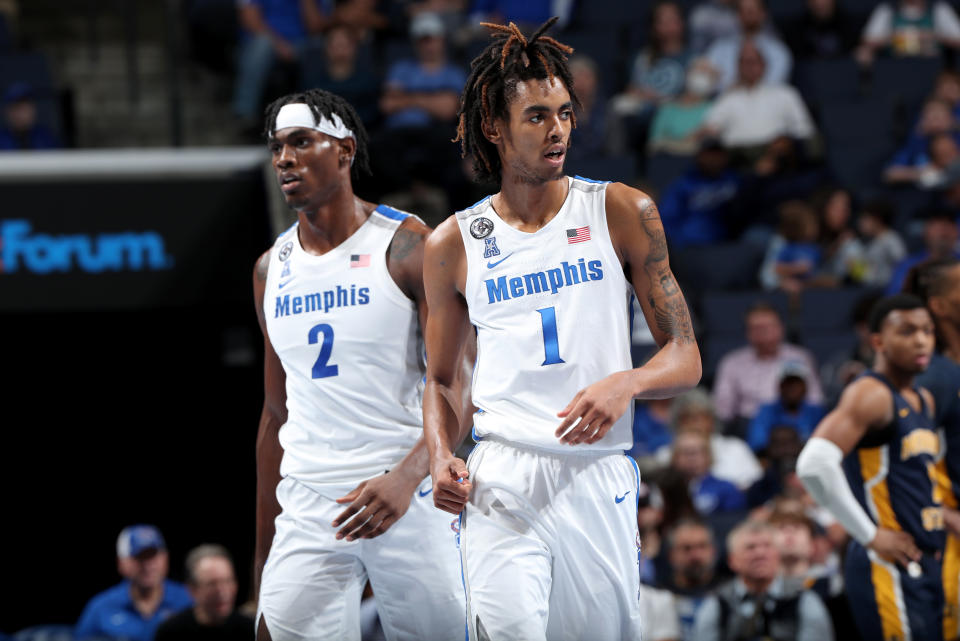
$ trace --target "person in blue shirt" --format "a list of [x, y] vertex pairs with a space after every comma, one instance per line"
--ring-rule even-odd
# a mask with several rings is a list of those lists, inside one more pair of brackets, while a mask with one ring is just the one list
[[794, 428], [803, 442], [807, 439], [825, 414], [825, 409], [819, 404], [807, 402], [807, 378], [809, 373], [805, 365], [799, 362], [788, 362], [784, 366], [780, 374], [779, 397], [775, 401], [761, 405], [750, 424], [748, 431], [748, 443], [755, 452], [760, 452], [766, 449], [773, 429], [778, 426], [788, 426]]
[[3, 106], [3, 120], [0, 124], [0, 150], [35, 150], [60, 148], [61, 144], [55, 134], [38, 121], [37, 109], [34, 88], [26, 82], [15, 82], [4, 91], [2, 102]]
[[709, 440], [702, 432], [693, 430], [679, 432], [674, 439], [672, 465], [687, 481], [689, 494], [696, 510], [703, 517], [709, 517], [718, 513], [740, 511], [746, 508], [745, 496], [737, 487], [728, 481], [716, 478], [710, 473], [711, 457]]
[[118, 570], [124, 579], [121, 583], [94, 596], [85, 607], [74, 631], [75, 641], [111, 639], [130, 641], [151, 641], [159, 624], [174, 614], [194, 605], [186, 586], [167, 579], [169, 557], [162, 533], [153, 525], [133, 525], [122, 530], [117, 541]]

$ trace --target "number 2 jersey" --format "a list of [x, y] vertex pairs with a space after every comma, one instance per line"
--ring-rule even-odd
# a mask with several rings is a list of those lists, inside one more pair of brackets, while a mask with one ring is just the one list
[[864, 376], [871, 376], [884, 383], [892, 393], [895, 413], [892, 422], [885, 428], [868, 433], [843, 462], [854, 495], [878, 526], [909, 533], [919, 548], [926, 551], [942, 550], [945, 542], [941, 488], [936, 465], [940, 452], [940, 441], [926, 402], [921, 394], [921, 412], [917, 412], [886, 378], [869, 370]]
[[304, 252], [298, 238], [298, 223], [278, 237], [271, 252], [263, 304], [268, 337], [285, 370], [288, 418], [278, 434], [284, 451], [280, 471], [331, 498], [338, 498], [364, 480], [386, 472], [404, 457], [422, 434], [422, 400], [424, 373], [423, 346], [416, 305], [399, 288], [387, 269], [386, 254], [397, 229], [408, 214], [380, 205], [354, 234], [340, 245], [319, 257]]
[[522, 232], [503, 222], [494, 210], [490, 197], [456, 214], [467, 258], [465, 295], [471, 321], [477, 331], [477, 356], [471, 397], [478, 410], [474, 418], [474, 433], [479, 438], [491, 437], [511, 443], [560, 452], [628, 450], [632, 445], [632, 405], [599, 442], [572, 447], [561, 443], [554, 432], [562, 421], [557, 415], [580, 390], [614, 373], [631, 369], [629, 304], [632, 288], [627, 281], [609, 235], [605, 205], [607, 184], [569, 176], [569, 193], [557, 214], [545, 226], [533, 233]]

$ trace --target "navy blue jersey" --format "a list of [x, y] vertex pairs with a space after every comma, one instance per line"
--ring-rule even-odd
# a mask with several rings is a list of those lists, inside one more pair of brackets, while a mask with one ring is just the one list
[[893, 395], [894, 417], [890, 424], [879, 430], [871, 430], [845, 459], [844, 466], [850, 484], [857, 499], [880, 527], [909, 533], [921, 549], [928, 551], [941, 550], [945, 543], [942, 501], [942, 489], [937, 483], [936, 465], [940, 452], [940, 441], [927, 405], [921, 394], [921, 412], [917, 412], [898, 391], [881, 375], [869, 370], [864, 376], [871, 376], [887, 385]]
[[949, 478], [948, 486], [944, 488], [948, 494], [944, 498], [946, 505], [956, 507], [956, 498], [960, 493], [960, 365], [939, 353], [933, 356], [927, 370], [917, 378], [917, 383], [930, 391], [934, 399], [935, 410], [934, 423], [944, 436], [945, 451], [943, 455], [943, 468]]

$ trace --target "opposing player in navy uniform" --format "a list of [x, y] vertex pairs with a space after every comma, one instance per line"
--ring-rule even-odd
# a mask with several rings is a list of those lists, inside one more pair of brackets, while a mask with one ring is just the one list
[[422, 281], [423, 246], [429, 230], [416, 216], [360, 200], [353, 193], [351, 173], [367, 169], [366, 135], [355, 111], [341, 98], [319, 89], [280, 98], [267, 109], [266, 131], [273, 167], [287, 203], [297, 212], [297, 220], [258, 261], [254, 273], [256, 308], [265, 340], [265, 399], [257, 441], [257, 518], [258, 640], [360, 640], [360, 595], [369, 577], [387, 639], [408, 641], [462, 639], [464, 632], [464, 597], [456, 545], [456, 522], [433, 507], [422, 427], [423, 356], [422, 331], [426, 310]]
[[917, 382], [930, 391], [934, 399], [936, 409], [935, 424], [940, 431], [944, 450], [937, 466], [941, 483], [947, 529], [947, 541], [943, 556], [944, 614], [944, 638], [948, 640], [960, 637], [960, 516], [956, 510], [960, 484], [960, 261], [952, 258], [931, 260], [915, 267], [908, 277], [905, 289], [923, 299], [936, 324], [938, 348], [926, 371], [919, 375]]
[[[566, 176], [563, 169], [575, 122], [576, 99], [565, 57], [572, 50], [544, 34], [552, 20], [528, 37], [515, 26], [490, 25], [495, 40], [475, 59], [461, 99], [458, 138], [479, 176], [500, 191], [443, 222], [427, 242], [424, 273], [429, 310], [427, 333], [428, 368], [424, 415], [436, 506], [461, 517], [461, 556], [468, 598], [468, 622], [470, 639], [583, 639], [619, 641], [640, 638], [637, 508], [638, 471], [624, 451], [632, 447], [632, 399], [669, 397], [692, 388], [700, 379], [701, 363], [686, 304], [669, 266], [666, 241], [657, 209], [650, 196], [624, 185]], [[452, 453], [460, 441], [454, 387], [468, 317], [477, 334], [477, 353], [472, 393], [475, 435], [480, 441], [466, 464]], [[661, 350], [642, 367], [633, 370], [630, 355], [630, 296], [636, 295]]]
[[872, 368], [845, 388], [837, 407], [820, 422], [798, 459], [797, 473], [813, 497], [843, 525], [852, 538], [845, 560], [845, 586], [856, 624], [863, 639], [920, 641], [942, 639], [943, 601], [941, 558], [945, 540], [943, 506], [936, 465], [940, 452], [940, 441], [933, 422], [934, 401], [929, 391], [916, 385], [915, 378], [928, 366], [934, 347], [934, 323], [922, 300], [912, 295], [902, 294], [880, 300], [871, 311], [869, 326], [876, 357]]

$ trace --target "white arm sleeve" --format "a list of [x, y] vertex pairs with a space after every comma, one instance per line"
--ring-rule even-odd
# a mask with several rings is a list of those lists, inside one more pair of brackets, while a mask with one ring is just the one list
[[829, 511], [854, 539], [865, 546], [873, 540], [877, 530], [876, 526], [856, 500], [841, 467], [843, 456], [842, 450], [830, 440], [818, 437], [811, 437], [797, 460], [797, 473], [802, 483], [818, 503]]

